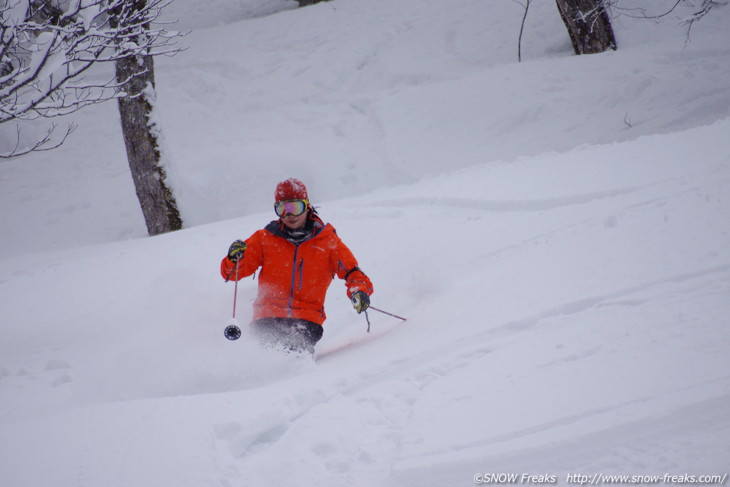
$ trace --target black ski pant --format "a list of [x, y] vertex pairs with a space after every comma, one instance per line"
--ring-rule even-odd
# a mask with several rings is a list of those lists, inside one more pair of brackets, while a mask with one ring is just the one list
[[281, 348], [287, 351], [314, 353], [314, 346], [321, 338], [323, 334], [323, 327], [316, 323], [306, 320], [291, 318], [262, 318], [251, 323], [251, 327], [254, 334], [262, 344], [269, 347], [276, 348]]

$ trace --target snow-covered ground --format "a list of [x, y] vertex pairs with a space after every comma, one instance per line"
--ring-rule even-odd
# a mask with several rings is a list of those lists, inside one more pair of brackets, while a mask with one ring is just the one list
[[[566, 486], [579, 475], [649, 475], [644, 484], [672, 485], [671, 475], [727, 475], [730, 471], [730, 23], [730, 5], [719, 5], [686, 35], [682, 8], [656, 22], [613, 12], [619, 51], [576, 58], [553, 1], [532, 2], [527, 20], [521, 62], [517, 64], [517, 37], [523, 9], [512, 0], [335, 0], [299, 10], [292, 1], [234, 0], [176, 0], [166, 14], [191, 33], [179, 41], [186, 50], [174, 58], [157, 60], [157, 88], [171, 176], [188, 229], [148, 239], [126, 162], [115, 104], [96, 106], [73, 116], [80, 127], [62, 148], [0, 163], [0, 485], [9, 487], [84, 486], [469, 486], [486, 479], [478, 474], [533, 474]], [[323, 218], [334, 225], [376, 285], [372, 305], [408, 318], [407, 323], [371, 310], [372, 330], [352, 309], [338, 280], [327, 295], [328, 318], [316, 362], [263, 352], [247, 338], [226, 342], [221, 333], [231, 314], [235, 287], [218, 276], [218, 264], [232, 240], [250, 235], [274, 217], [271, 207], [275, 182], [293, 176], [306, 182]], [[257, 283], [247, 278], [238, 285], [238, 321], [246, 324]], [[625, 7], [651, 4], [653, 15], [676, 2], [621, 1]], [[9, 144], [15, 132], [4, 129], [0, 143]]]

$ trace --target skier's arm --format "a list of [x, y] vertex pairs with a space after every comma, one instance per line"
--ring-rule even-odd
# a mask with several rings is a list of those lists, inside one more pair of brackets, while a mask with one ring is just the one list
[[359, 268], [358, 263], [351, 251], [339, 238], [335, 254], [336, 260], [335, 267], [337, 276], [341, 279], [345, 280], [348, 298], [352, 298], [353, 293], [363, 292], [370, 296], [373, 292], [373, 287], [372, 283], [366, 274]]

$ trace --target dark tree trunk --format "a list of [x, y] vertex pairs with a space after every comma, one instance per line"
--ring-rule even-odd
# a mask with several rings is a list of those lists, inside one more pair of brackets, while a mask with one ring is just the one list
[[604, 0], [556, 0], [557, 6], [561, 16], [567, 28], [574, 50], [577, 55], [603, 52], [609, 49], [616, 50], [617, 46], [609, 16], [604, 4]]
[[119, 82], [127, 81], [122, 87], [128, 96], [119, 98], [118, 103], [128, 160], [137, 194], [150, 236], [181, 229], [182, 222], [174, 196], [166, 183], [166, 173], [161, 164], [161, 155], [158, 128], [150, 118], [153, 110], [154, 94], [154, 71], [152, 55], [137, 55], [116, 61], [116, 77]]
[[297, 0], [299, 4], [300, 7], [302, 7], [318, 3], [324, 1], [330, 1], [328, 0]]

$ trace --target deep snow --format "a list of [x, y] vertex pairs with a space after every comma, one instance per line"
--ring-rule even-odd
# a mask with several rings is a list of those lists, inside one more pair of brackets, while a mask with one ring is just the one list
[[[327, 486], [468, 486], [479, 472], [548, 475], [567, 486], [569, 474], [676, 475], [726, 475], [730, 470], [730, 89], [730, 6], [718, 6], [686, 35], [681, 10], [656, 22], [614, 13], [619, 51], [575, 58], [553, 2], [533, 2], [523, 41], [523, 63], [515, 62], [521, 7], [514, 1], [449, 0], [337, 0], [298, 10], [291, 1], [237, 0], [176, 0], [166, 14], [190, 33], [179, 56], [157, 60], [157, 89], [170, 173], [189, 229], [148, 239], [126, 163], [114, 104], [96, 106], [73, 116], [80, 128], [61, 149], [0, 162], [0, 486], [252, 486], [293, 484]], [[262, 352], [246, 338], [228, 343], [221, 333], [231, 314], [234, 287], [220, 280], [217, 265], [232, 239], [246, 237], [270, 220], [274, 183], [291, 175], [305, 180], [323, 218], [333, 224], [375, 283], [374, 305], [409, 318], [405, 323], [371, 310], [372, 335], [348, 303], [341, 280], [333, 283], [327, 298], [328, 319], [316, 362]], [[238, 321], [246, 323], [257, 282], [246, 278], [238, 286]], [[651, 2], [657, 12], [675, 2]]]

